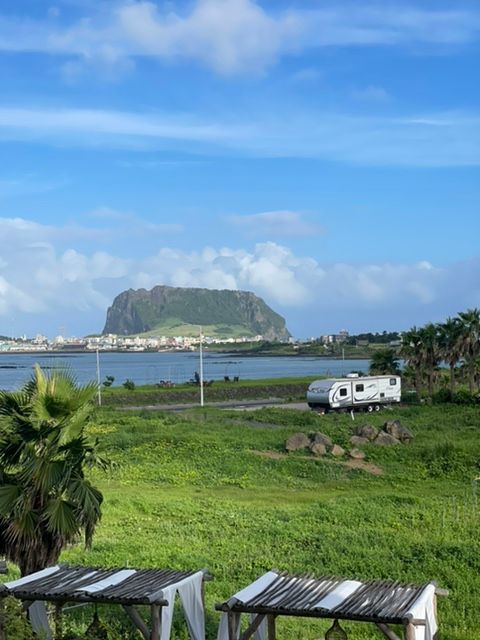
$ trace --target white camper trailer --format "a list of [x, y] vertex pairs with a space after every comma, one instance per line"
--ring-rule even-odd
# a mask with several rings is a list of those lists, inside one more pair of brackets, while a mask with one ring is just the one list
[[310, 408], [325, 412], [332, 410], [364, 410], [370, 412], [379, 411], [382, 406], [400, 402], [401, 396], [401, 377], [392, 375], [380, 376], [350, 377], [344, 378], [317, 380], [311, 383], [307, 392], [307, 402]]

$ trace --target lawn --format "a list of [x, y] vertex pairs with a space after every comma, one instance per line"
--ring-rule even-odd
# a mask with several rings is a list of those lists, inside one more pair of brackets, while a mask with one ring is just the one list
[[[391, 448], [365, 446], [368, 462], [382, 470], [381, 475], [347, 467], [344, 461], [327, 457], [317, 459], [305, 452], [284, 454], [285, 438], [297, 431], [328, 433], [338, 444], [346, 446], [354, 427], [367, 419], [358, 415], [354, 424], [349, 415], [321, 415], [278, 408], [250, 412], [199, 410], [174, 415], [148, 412], [125, 415], [108, 408], [98, 412], [91, 432], [100, 438], [101, 448], [117, 465], [107, 476], [97, 471], [94, 478], [105, 494], [104, 514], [91, 551], [86, 552], [79, 546], [67, 550], [61, 559], [78, 564], [208, 568], [215, 578], [206, 588], [208, 640], [215, 638], [218, 619], [213, 607], [269, 568], [366, 578], [393, 578], [421, 583], [432, 579], [450, 590], [450, 597], [439, 601], [442, 640], [472, 640], [480, 636], [480, 565], [479, 516], [475, 478], [480, 475], [480, 453], [478, 408], [446, 406], [439, 407], [408, 407], [368, 417], [368, 422], [378, 426], [387, 418], [399, 418], [416, 434], [412, 444]], [[327, 624], [286, 618], [278, 623], [279, 637], [283, 640], [314, 640], [322, 637]], [[381, 638], [379, 632], [366, 624], [345, 625], [351, 639]], [[187, 638], [179, 616], [175, 624], [175, 639]]]

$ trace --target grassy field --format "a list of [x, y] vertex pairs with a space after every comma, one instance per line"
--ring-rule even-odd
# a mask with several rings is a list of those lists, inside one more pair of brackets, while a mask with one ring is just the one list
[[[298, 377], [251, 380], [241, 380], [234, 382], [215, 381], [212, 385], [204, 386], [205, 403], [222, 401], [277, 398], [287, 400], [305, 400], [306, 389], [312, 380], [312, 376]], [[138, 386], [133, 390], [127, 390], [122, 387], [111, 387], [101, 391], [103, 404], [110, 406], [140, 406], [162, 404], [199, 403], [200, 390], [198, 385], [186, 383], [177, 385], [173, 387], [165, 387], [150, 385]]]
[[[85, 552], [79, 545], [64, 552], [63, 561], [96, 565], [165, 566], [180, 568], [208, 568], [216, 579], [207, 585], [207, 639], [215, 639], [218, 617], [212, 607], [270, 568], [368, 578], [394, 578], [422, 583], [433, 579], [452, 593], [438, 604], [443, 640], [471, 640], [480, 637], [480, 561], [479, 516], [475, 478], [480, 475], [480, 453], [478, 409], [444, 406], [405, 408], [367, 418], [378, 426], [387, 418], [399, 417], [416, 434], [413, 444], [392, 448], [366, 447], [369, 470], [353, 469], [330, 457], [316, 459], [308, 453], [284, 454], [285, 439], [293, 432], [322, 430], [343, 446], [347, 444], [354, 426], [366, 418], [359, 416], [354, 424], [348, 415], [319, 415], [284, 409], [265, 409], [252, 413], [199, 410], [177, 416], [150, 412], [128, 415], [108, 409], [99, 412], [92, 432], [117, 466], [107, 476], [97, 473], [95, 479], [105, 493], [104, 516], [91, 551]], [[286, 618], [278, 623], [281, 640], [312, 640], [321, 638], [328, 624]], [[344, 625], [355, 640], [382, 637], [372, 626], [357, 624]], [[179, 615], [175, 623], [175, 639], [184, 640], [187, 636]], [[127, 626], [121, 615], [114, 615], [118, 624]], [[75, 615], [92, 616], [85, 611]]]

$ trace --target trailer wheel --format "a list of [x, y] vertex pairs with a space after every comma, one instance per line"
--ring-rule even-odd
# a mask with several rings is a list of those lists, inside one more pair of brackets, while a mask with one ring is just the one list
[[372, 413], [374, 411], [374, 407], [373, 405], [369, 405], [366, 407], [366, 411], [369, 413]]
[[375, 412], [379, 412], [381, 410], [381, 406], [377, 404], [376, 406], [375, 404], [374, 410], [375, 408]]

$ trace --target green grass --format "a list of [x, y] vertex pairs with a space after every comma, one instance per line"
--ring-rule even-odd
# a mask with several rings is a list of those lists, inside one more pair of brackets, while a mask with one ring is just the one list
[[[94, 478], [105, 494], [104, 516], [90, 552], [77, 546], [64, 552], [63, 561], [96, 565], [165, 566], [180, 568], [208, 568], [216, 579], [206, 587], [208, 640], [215, 637], [218, 618], [212, 607], [270, 568], [363, 578], [393, 578], [421, 583], [433, 579], [451, 591], [450, 597], [439, 602], [439, 614], [443, 640], [474, 640], [480, 628], [480, 566], [479, 513], [474, 478], [480, 475], [480, 453], [478, 409], [443, 406], [403, 408], [391, 413], [368, 417], [368, 421], [379, 426], [385, 418], [399, 417], [416, 434], [413, 444], [396, 448], [366, 447], [368, 461], [384, 469], [382, 477], [349, 468], [333, 458], [316, 459], [306, 453], [283, 455], [285, 439], [296, 431], [323, 431], [345, 446], [353, 428], [363, 417], [353, 423], [348, 415], [321, 415], [284, 409], [267, 409], [251, 413], [196, 410], [180, 416], [146, 412], [128, 416], [108, 409], [98, 413], [92, 432], [117, 466], [106, 476], [96, 472]], [[322, 637], [326, 623], [287, 619], [278, 622], [281, 640], [312, 640]], [[380, 634], [366, 624], [344, 625], [357, 640], [380, 638]], [[182, 640], [187, 637], [178, 616], [173, 637]], [[114, 619], [128, 627], [118, 610]]]
[[[145, 337], [157, 337], [161, 336], [172, 337], [181, 336], [198, 337], [199, 333], [199, 325], [185, 323], [185, 322], [178, 318], [168, 318], [158, 324], [151, 330], [147, 332], [138, 334]], [[252, 331], [247, 327], [241, 324], [224, 324], [211, 324], [202, 326], [203, 335], [216, 338], [226, 338], [253, 337]]]
[[[234, 382], [214, 381], [212, 385], [205, 386], [204, 393], [206, 403], [222, 401], [272, 398], [304, 400], [308, 385], [315, 378], [312, 376], [257, 380], [241, 380]], [[101, 391], [104, 404], [116, 406], [126, 405], [139, 406], [162, 404], [194, 403], [199, 402], [200, 391], [198, 385], [186, 383], [187, 384], [179, 384], [174, 387], [157, 387], [153, 385], [137, 386], [133, 391], [126, 390], [122, 387], [111, 387]]]

